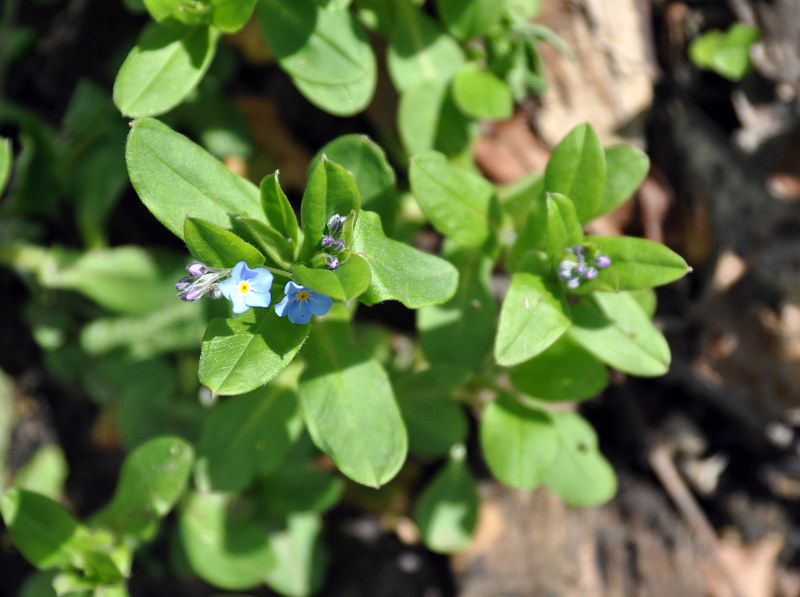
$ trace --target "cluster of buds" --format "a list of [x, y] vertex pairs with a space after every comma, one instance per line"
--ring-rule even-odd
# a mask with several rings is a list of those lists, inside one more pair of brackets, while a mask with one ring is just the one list
[[597, 249], [593, 247], [585, 247], [581, 244], [574, 247], [566, 249], [567, 255], [560, 263], [557, 269], [557, 275], [561, 280], [566, 282], [567, 287], [571, 289], [575, 289], [579, 287], [583, 280], [589, 281], [595, 279], [598, 275], [600, 269], [607, 268], [611, 263], [611, 258], [606, 255], [597, 255]]
[[322, 236], [321, 245], [325, 252], [326, 266], [331, 270], [336, 269], [339, 265], [339, 258], [334, 253], [340, 253], [346, 249], [345, 242], [341, 235], [347, 217], [335, 214], [327, 221], [327, 233]]
[[176, 289], [181, 300], [192, 302], [198, 300], [204, 296], [209, 296], [212, 298], [220, 298], [222, 295], [218, 285], [219, 280], [229, 275], [230, 269], [222, 269], [210, 268], [199, 262], [195, 262], [186, 267], [189, 275], [182, 278], [176, 283]]

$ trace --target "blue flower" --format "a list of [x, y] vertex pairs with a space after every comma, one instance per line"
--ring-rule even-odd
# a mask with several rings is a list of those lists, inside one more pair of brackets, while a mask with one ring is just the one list
[[312, 314], [319, 316], [325, 315], [330, 309], [333, 302], [330, 297], [314, 292], [302, 285], [289, 281], [284, 288], [285, 296], [274, 308], [277, 315], [281, 317], [287, 315], [291, 322], [297, 324], [304, 324], [310, 321]]
[[257, 268], [251, 269], [241, 260], [234, 267], [229, 278], [218, 284], [222, 295], [233, 303], [233, 313], [239, 314], [243, 313], [251, 307], [269, 307], [271, 300], [270, 290], [273, 280], [273, 274], [264, 268]]

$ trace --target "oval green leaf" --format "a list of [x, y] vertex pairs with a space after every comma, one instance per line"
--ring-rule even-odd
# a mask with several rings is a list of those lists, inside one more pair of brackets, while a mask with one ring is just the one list
[[596, 279], [581, 285], [578, 290], [579, 293], [587, 293], [599, 290], [622, 291], [644, 289], [669, 283], [682, 277], [692, 270], [684, 259], [664, 245], [647, 239], [630, 237], [599, 237], [587, 236], [584, 242], [598, 245], [600, 253], [611, 257], [611, 265], [601, 271]]
[[142, 444], [127, 456], [123, 465], [115, 494], [108, 506], [95, 517], [94, 522], [111, 530], [121, 537], [145, 540], [150, 539], [156, 533], [160, 519], [166, 516], [183, 493], [189, 477], [194, 457], [194, 451], [191, 445], [179, 437], [162, 436]]
[[307, 338], [310, 326], [293, 324], [285, 317], [278, 317], [272, 309], [253, 308], [242, 315], [227, 319], [215, 319], [210, 322], [203, 338], [199, 366], [199, 378], [202, 383], [218, 394], [229, 395], [241, 394], [262, 386], [275, 376], [290, 363]]
[[640, 150], [628, 145], [620, 144], [605, 149], [605, 153], [607, 168], [607, 176], [603, 196], [597, 209], [596, 216], [600, 216], [613, 210], [630, 198], [642, 183], [649, 172], [650, 164], [648, 156]]
[[469, 546], [475, 529], [480, 501], [476, 483], [467, 466], [463, 445], [453, 449], [457, 456], [451, 459], [422, 492], [414, 510], [414, 517], [418, 525], [425, 545], [433, 551], [440, 553], [453, 553], [464, 549]]
[[447, 256], [458, 269], [458, 287], [454, 296], [444, 304], [422, 308], [417, 315], [417, 325], [423, 351], [430, 363], [459, 365], [474, 370], [481, 366], [490, 352], [497, 324], [498, 306], [490, 286], [491, 271], [495, 263], [477, 250], [447, 251]]
[[191, 254], [202, 263], [212, 268], [231, 268], [240, 261], [246, 262], [249, 267], [256, 267], [264, 264], [264, 257], [257, 249], [240, 238], [232, 232], [210, 222], [197, 218], [187, 217], [184, 226], [184, 239]]
[[243, 590], [253, 588], [261, 584], [267, 571], [275, 565], [276, 559], [269, 542], [268, 531], [258, 515], [256, 505], [245, 500], [237, 502], [231, 494], [209, 493], [192, 493], [182, 504], [179, 520], [179, 538], [189, 566], [199, 577], [216, 586], [228, 590]]
[[550, 415], [543, 411], [524, 406], [511, 396], [503, 395], [488, 405], [480, 422], [480, 440], [485, 459], [493, 475], [502, 482], [517, 489], [533, 489], [539, 485], [545, 472], [550, 466], [556, 454], [557, 440]]
[[123, 115], [134, 118], [160, 115], [180, 104], [199, 83], [208, 69], [215, 54], [219, 32], [213, 27], [177, 28], [155, 25], [146, 29], [122, 65], [115, 80], [113, 94], [114, 103]]
[[151, 16], [158, 22], [182, 28], [186, 25], [192, 25], [207, 24], [211, 22], [212, 14], [212, 7], [209, 0], [201, 0], [188, 3], [184, 0], [144, 0], [144, 4]]
[[255, 390], [247, 394], [229, 399], [215, 409], [203, 427], [197, 448], [198, 460], [206, 475], [212, 489], [216, 491], [241, 491], [247, 488], [256, 476], [270, 473], [280, 465], [303, 429], [296, 392], [291, 390], [270, 385]]
[[276, 170], [273, 174], [266, 176], [260, 184], [260, 194], [264, 212], [269, 223], [275, 230], [296, 245], [299, 240], [298, 235], [298, 225], [297, 218], [291, 204], [280, 186], [278, 178], [280, 172]]
[[296, 282], [305, 286], [316, 292], [326, 295], [334, 299], [346, 301], [359, 296], [365, 292], [370, 286], [371, 274], [370, 266], [364, 258], [351, 253], [346, 262], [338, 266], [335, 270], [310, 268], [302, 265], [295, 266], [291, 271]]
[[269, 543], [276, 560], [274, 565], [265, 571], [264, 579], [269, 587], [280, 594], [292, 597], [309, 597], [317, 593], [325, 579], [329, 561], [329, 557], [322, 535], [322, 521], [319, 515], [312, 513], [296, 513], [287, 517], [283, 524], [269, 533]]
[[382, 148], [365, 135], [353, 134], [340, 137], [326, 144], [315, 157], [309, 169], [313, 171], [323, 156], [341, 165], [353, 176], [359, 191], [362, 209], [370, 210], [378, 213], [387, 230], [392, 231], [395, 218], [400, 206], [396, 192], [396, 175]]
[[289, 269], [294, 260], [295, 246], [286, 238], [268, 224], [252, 218], [237, 217], [233, 222], [235, 233], [247, 240], [267, 258], [267, 263], [280, 269]]
[[577, 217], [575, 206], [571, 199], [558, 193], [546, 193], [547, 221], [547, 239], [546, 244], [548, 254], [553, 262], [553, 266], [556, 266], [564, 248], [577, 246], [583, 239], [583, 233], [581, 225]]
[[353, 341], [348, 323], [329, 321], [317, 326], [304, 352], [307, 367], [300, 380], [299, 392], [304, 418], [314, 443], [332, 459], [341, 472], [356, 482], [373, 487], [379, 487], [394, 477], [404, 462], [408, 446], [407, 435], [387, 374], [377, 361], [366, 358]]
[[560, 193], [572, 199], [580, 222], [584, 223], [596, 216], [605, 189], [606, 173], [605, 153], [596, 131], [588, 124], [582, 124], [575, 127], [554, 149], [545, 170], [545, 190], [552, 193]]
[[396, 386], [398, 401], [408, 432], [410, 449], [413, 453], [429, 457], [445, 456], [454, 445], [465, 441], [468, 430], [468, 422], [465, 412], [455, 399], [454, 394], [472, 375], [472, 371], [458, 367], [442, 365], [406, 375], [397, 381]]
[[570, 326], [571, 322], [562, 301], [557, 298], [558, 290], [549, 282], [540, 277], [525, 273], [513, 275], [510, 287], [502, 305], [494, 350], [495, 357], [498, 363], [505, 366], [516, 365], [532, 358], [542, 352], [557, 340]]
[[482, 69], [474, 63], [470, 63], [463, 66], [453, 79], [453, 88], [454, 98], [458, 106], [463, 112], [471, 117], [504, 120], [510, 118], [513, 112], [513, 99], [511, 91], [507, 83], [488, 70]]
[[25, 558], [39, 569], [82, 567], [85, 558], [78, 545], [78, 538], [81, 534], [79, 524], [63, 506], [48, 497], [22, 489], [11, 489], [0, 496], [0, 513], [13, 541], [14, 545]]
[[597, 359], [578, 345], [565, 334], [546, 350], [534, 358], [514, 368], [511, 373], [512, 383], [517, 389], [534, 398], [551, 401], [580, 401], [596, 396], [609, 384], [607, 368]]
[[387, 63], [391, 79], [398, 91], [402, 92], [420, 79], [429, 79], [446, 83], [456, 74], [464, 61], [463, 53], [455, 40], [444, 33], [432, 18], [427, 15], [417, 6], [409, 0], [396, 0], [394, 18], [387, 53]]
[[498, 25], [506, 9], [506, 0], [437, 0], [436, 7], [438, 13], [450, 32], [457, 37], [465, 41], [477, 37], [485, 35]]
[[[358, 188], [352, 176], [341, 166], [323, 158], [312, 173], [303, 196], [301, 207], [301, 221], [304, 240], [300, 255], [302, 260], [310, 260], [321, 248], [320, 243], [328, 222], [332, 215], [338, 215], [348, 218], [357, 218], [360, 207], [360, 197]], [[348, 247], [352, 238], [343, 237]], [[345, 225], [344, 230], [353, 229]]]
[[298, 88], [312, 103], [334, 115], [349, 116], [362, 111], [373, 97], [377, 79], [376, 60], [363, 29], [351, 12], [325, 10], [319, 7], [311, 0], [294, 0], [287, 2], [280, 0], [260, 0], [259, 20], [268, 44], [282, 69], [290, 75]]
[[212, 10], [212, 23], [221, 30], [227, 33], [235, 32], [242, 28], [250, 18], [254, 10], [257, 0], [211, 0]]
[[182, 238], [186, 214], [201, 218], [222, 227], [230, 226], [230, 217], [244, 214], [261, 219], [265, 219], [260, 203], [258, 190], [252, 183], [228, 170], [222, 163], [198, 145], [156, 120], [143, 119], [133, 122], [126, 149], [126, 157], [131, 183], [142, 201], [158, 220], [176, 235]]
[[426, 216], [439, 232], [465, 247], [479, 246], [488, 239], [490, 231], [490, 222], [489, 215], [492, 201], [495, 193], [494, 188], [487, 180], [476, 174], [453, 166], [443, 154], [433, 151], [428, 151], [417, 155], [412, 159], [409, 173], [412, 192]]
[[598, 292], [591, 297], [584, 297], [577, 303], [572, 306], [573, 325], [568, 332], [571, 338], [601, 361], [616, 369], [634, 375], [646, 377], [662, 375], [667, 372], [671, 358], [669, 347], [663, 335], [655, 328], [647, 315], [632, 296], [627, 293]]
[[553, 412], [551, 416], [556, 434], [557, 450], [552, 463], [545, 473], [542, 480], [545, 485], [569, 504], [575, 506], [591, 506], [605, 503], [615, 495], [617, 488], [617, 481], [613, 468], [599, 451], [597, 443], [597, 436], [592, 426], [578, 414], [567, 412]]
[[407, 244], [387, 238], [383, 232], [380, 219], [377, 214], [365, 211], [360, 214], [353, 239], [352, 251], [357, 253], [365, 259], [371, 271], [371, 281], [368, 291], [360, 298], [365, 304], [370, 305], [386, 300], [398, 300], [409, 308], [414, 309], [447, 301], [455, 293], [458, 280], [458, 272], [449, 262], [436, 256], [421, 251]]

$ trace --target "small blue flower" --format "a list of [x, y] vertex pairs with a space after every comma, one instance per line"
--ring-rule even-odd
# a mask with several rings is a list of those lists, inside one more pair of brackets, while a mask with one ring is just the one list
[[333, 302], [330, 297], [314, 292], [302, 285], [289, 281], [284, 288], [285, 296], [274, 308], [277, 315], [281, 317], [287, 315], [291, 322], [297, 324], [304, 324], [310, 321], [312, 314], [319, 316], [325, 315], [330, 309]]
[[222, 295], [233, 303], [233, 313], [239, 314], [243, 313], [251, 307], [269, 307], [271, 300], [270, 290], [273, 280], [273, 274], [264, 268], [257, 268], [251, 269], [241, 260], [234, 267], [229, 278], [218, 284]]

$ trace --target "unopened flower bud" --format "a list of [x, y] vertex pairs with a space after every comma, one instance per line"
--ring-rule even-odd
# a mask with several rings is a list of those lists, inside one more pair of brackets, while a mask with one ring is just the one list
[[186, 267], [188, 272], [192, 276], [198, 276], [202, 275], [206, 273], [207, 269], [205, 265], [199, 262], [195, 262]]
[[337, 239], [333, 245], [333, 248], [337, 251], [343, 251], [345, 248], [345, 243], [343, 239]]
[[611, 264], [611, 258], [606, 255], [601, 255], [596, 257], [594, 261], [596, 268], [603, 269], [607, 267]]
[[327, 226], [330, 234], [334, 236], [338, 235], [341, 231], [344, 223], [346, 219], [346, 216], [341, 216], [338, 214], [333, 214], [328, 221]]
[[592, 266], [588, 267], [584, 275], [584, 276], [587, 280], [591, 280], [595, 279], [598, 275], [598, 270]]
[[333, 270], [337, 268], [339, 265], [339, 261], [337, 257], [328, 254], [327, 258], [326, 265], [329, 269]]
[[328, 235], [324, 235], [321, 240], [321, 243], [322, 247], [327, 247], [331, 246], [334, 242], [334, 238], [332, 236]]

